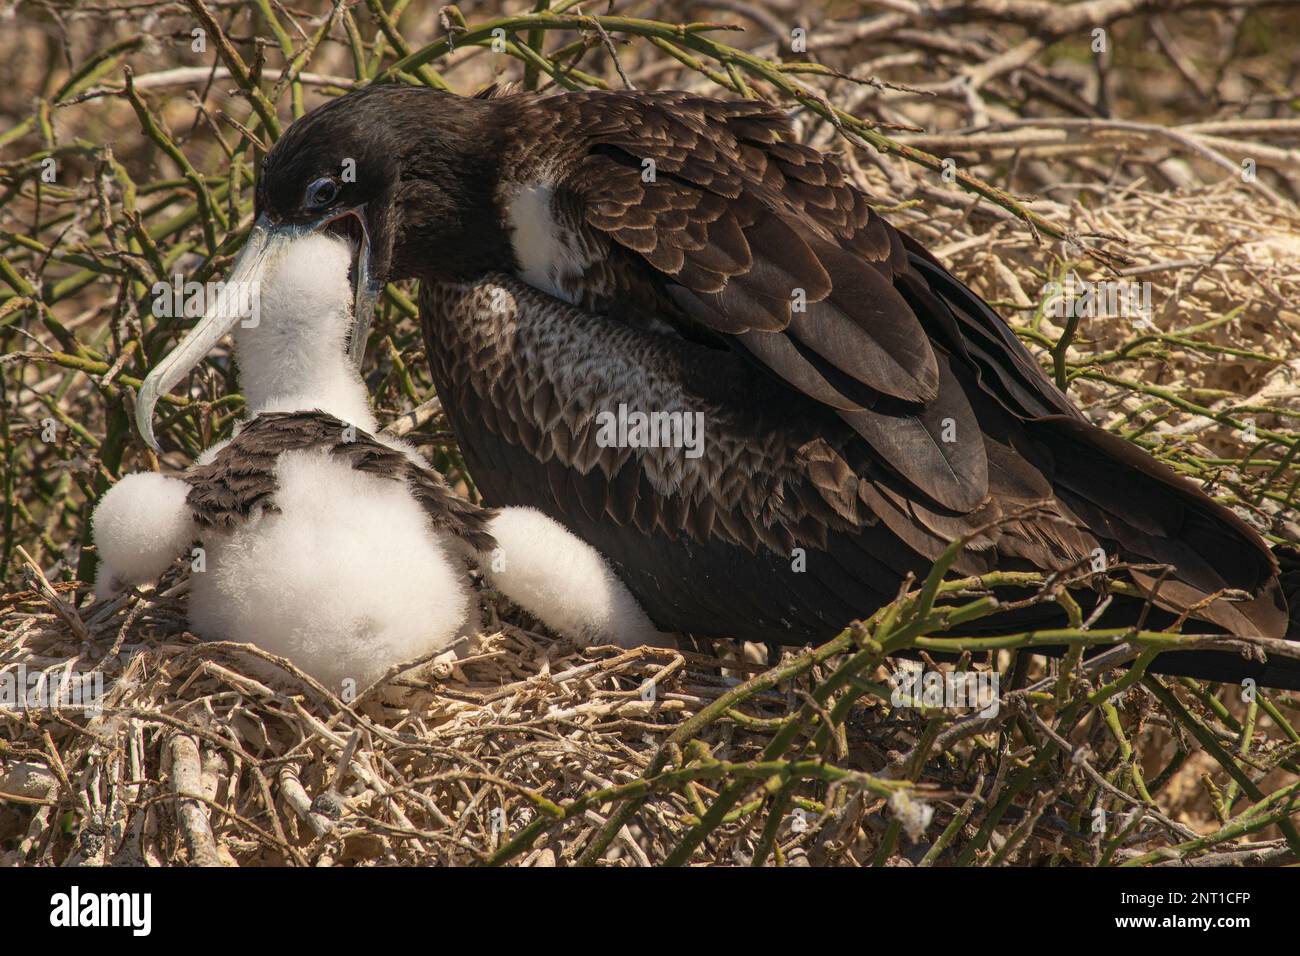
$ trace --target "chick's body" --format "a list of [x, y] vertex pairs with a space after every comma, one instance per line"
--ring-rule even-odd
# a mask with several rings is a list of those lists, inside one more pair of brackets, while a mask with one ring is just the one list
[[427, 517], [401, 483], [355, 471], [323, 449], [283, 453], [277, 464], [276, 512], [264, 512], [231, 531], [206, 534], [206, 571], [192, 576], [189, 611], [191, 627], [202, 636], [248, 641], [286, 657], [336, 691], [350, 678], [359, 689], [383, 675], [390, 666], [440, 650], [452, 641], [467, 618], [470, 604], [463, 563], [428, 525]]
[[[194, 539], [202, 543], [194, 554], [189, 603], [190, 628], [201, 637], [252, 643], [286, 658], [334, 690], [364, 687], [396, 665], [449, 647], [467, 621], [470, 603], [464, 563], [445, 534], [437, 531], [403, 482], [354, 469], [348, 460], [320, 447], [282, 452], [274, 462], [274, 508], [259, 508], [232, 527], [199, 528], [186, 499], [190, 487], [183, 479], [147, 473], [126, 476], [105, 495], [95, 513], [95, 536], [102, 562], [96, 590], [102, 594], [155, 577]], [[376, 430], [363, 383], [347, 357], [350, 247], [344, 240], [321, 234], [293, 243], [269, 269], [260, 292], [260, 308], [235, 332], [236, 354], [251, 420], [267, 412], [322, 411], [366, 433]], [[415, 451], [399, 441], [380, 441], [422, 465]], [[198, 462], [204, 465], [225, 445], [224, 441], [205, 452]]]
[[[254, 643], [291, 661], [335, 691], [360, 690], [397, 665], [448, 649], [478, 622], [465, 564], [473, 549], [431, 517], [429, 507], [397, 473], [409, 462], [427, 474], [427, 464], [411, 445], [379, 435], [363, 381], [348, 356], [350, 246], [340, 238], [318, 233], [293, 242], [267, 270], [257, 312], [235, 331], [236, 358], [250, 414], [240, 429], [298, 418], [328, 432], [297, 448], [273, 442], [271, 452], [237, 437], [206, 450], [185, 479], [146, 473], [125, 476], [103, 497], [94, 515], [94, 532], [102, 564], [96, 589], [100, 597], [156, 577], [197, 538], [202, 548], [192, 553], [188, 623], [200, 637]], [[463, 502], [452, 511], [472, 512], [497, 546], [482, 564], [490, 583], [562, 635], [580, 643], [611, 642], [627, 646], [665, 642], [598, 551], [540, 512], [510, 507], [492, 515]], [[216, 467], [216, 498], [259, 475], [274, 492], [244, 513], [238, 507], [200, 525], [191, 486], [199, 469]], [[360, 469], [342, 449], [362, 435], [369, 444], [364, 455], [387, 462], [386, 468]]]

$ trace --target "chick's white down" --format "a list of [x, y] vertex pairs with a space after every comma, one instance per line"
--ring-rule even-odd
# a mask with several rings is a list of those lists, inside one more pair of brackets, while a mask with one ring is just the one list
[[[322, 451], [285, 452], [276, 463], [276, 512], [260, 513], [231, 531], [204, 530], [203, 554], [190, 579], [189, 613], [191, 630], [203, 637], [250, 642], [284, 657], [337, 691], [350, 679], [361, 689], [395, 665], [437, 652], [452, 642], [470, 612], [464, 564], [453, 557], [403, 483], [355, 471], [347, 462]], [[259, 288], [258, 310], [235, 333], [236, 358], [250, 418], [262, 412], [321, 409], [370, 433], [377, 430], [362, 380], [346, 356], [346, 337], [350, 326], [349, 245], [343, 239], [315, 234], [292, 243], [268, 269]], [[95, 513], [94, 533], [102, 563], [96, 590], [106, 597], [121, 586], [155, 579], [199, 534], [185, 500], [190, 486], [179, 479], [145, 473], [125, 477], [105, 495]], [[209, 462], [219, 448], [213, 446], [199, 460]], [[392, 443], [413, 457], [407, 445]]]
[[383, 675], [390, 667], [443, 649], [454, 639], [470, 608], [464, 567], [429, 528], [426, 514], [401, 483], [368, 475], [316, 452], [282, 454], [277, 467], [279, 514], [267, 513], [229, 534], [207, 535], [207, 571], [191, 576], [190, 623], [197, 635], [250, 642], [286, 658], [336, 691], [350, 678], [359, 690]]
[[103, 597], [117, 593], [124, 587], [157, 578], [198, 535], [186, 501], [189, 485], [181, 479], [144, 471], [124, 477], [103, 495], [93, 514], [92, 533], [100, 561], [95, 584], [96, 594]]
[[[453, 641], [468, 612], [469, 598], [464, 571], [402, 483], [360, 472], [323, 450], [282, 453], [276, 466], [278, 513], [263, 514], [229, 533], [208, 535], [207, 570], [191, 580], [190, 626], [200, 635], [252, 642], [284, 657], [337, 691], [349, 679], [360, 689], [383, 675], [391, 666], [442, 650]], [[258, 321], [236, 329], [236, 357], [251, 416], [264, 412], [320, 409], [373, 434], [377, 429], [364, 384], [346, 354], [346, 336], [351, 323], [349, 271], [352, 247], [340, 238], [319, 233], [293, 242], [263, 280]], [[411, 456], [408, 446], [393, 443]]]
[[298, 412], [317, 408], [373, 434], [377, 429], [364, 383], [346, 355], [346, 342], [351, 322], [351, 290], [348, 278], [352, 248], [343, 238], [317, 233], [295, 240], [270, 267], [260, 286], [260, 306], [255, 317], [239, 324], [234, 331], [236, 358], [250, 417], [261, 412]]
[[484, 576], [497, 590], [535, 616], [553, 630], [581, 645], [608, 642], [630, 647], [647, 644], [665, 646], [671, 643], [669, 637], [657, 631], [648, 617], [599, 552], [540, 511], [525, 507], [503, 508], [488, 524], [499, 548], [484, 561]]
[[[350, 679], [361, 689], [395, 666], [447, 648], [473, 619], [466, 570], [452, 543], [431, 528], [426, 515], [401, 482], [356, 471], [347, 462], [321, 450], [286, 452], [277, 459], [276, 512], [260, 513], [231, 531], [204, 531], [204, 569], [191, 575], [189, 609], [191, 629], [207, 638], [250, 642], [284, 657], [337, 691]], [[261, 286], [257, 322], [235, 331], [236, 357], [251, 417], [266, 411], [322, 410], [377, 435], [363, 382], [345, 354], [350, 323], [349, 244], [339, 238], [318, 234], [294, 241], [269, 268]], [[598, 552], [537, 511], [511, 508], [494, 517], [491, 530], [501, 544], [486, 572], [495, 586], [558, 633], [581, 642], [609, 641], [627, 645], [665, 642]], [[155, 578], [197, 534], [184, 499], [189, 486], [177, 479], [143, 473], [126, 477], [105, 496], [95, 514], [95, 537], [105, 564], [105, 594], [111, 582], [140, 583]], [[386, 442], [422, 465], [424, 461], [405, 442]]]

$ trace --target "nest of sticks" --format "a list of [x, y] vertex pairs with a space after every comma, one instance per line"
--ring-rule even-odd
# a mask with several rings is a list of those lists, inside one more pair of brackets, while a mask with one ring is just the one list
[[[12, 801], [0, 823], [6, 863], [82, 865], [306, 865], [473, 864], [499, 860], [541, 866], [574, 863], [610, 818], [609, 805], [643, 792], [649, 798], [597, 860], [641, 864], [662, 861], [707, 812], [704, 805], [731, 774], [762, 783], [762, 753], [772, 726], [796, 710], [821, 675], [818, 670], [745, 696], [744, 711], [676, 747], [673, 732], [768, 666], [739, 658], [657, 648], [575, 647], [502, 620], [462, 659], [415, 662], [346, 702], [286, 661], [249, 645], [199, 640], [184, 630], [184, 576], [79, 613], [66, 601], [68, 587], [51, 585], [33, 570], [34, 589], [6, 597], [7, 632], [0, 668], [69, 666], [102, 673], [107, 690], [101, 711], [36, 712], [4, 747], [0, 789]], [[810, 779], [806, 795], [792, 798], [791, 828], [777, 848], [784, 860], [855, 861], [869, 851], [861, 819], [884, 819], [882, 797], [856, 792], [850, 804], [823, 819], [827, 780]], [[865, 707], [844, 725], [838, 746], [863, 773], [916, 744], [916, 730], [877, 707]], [[719, 827], [708, 855], [729, 863], [748, 862], [758, 837], [751, 811]], [[693, 757], [691, 773], [641, 789], [643, 775], [660, 749]], [[921, 814], [895, 799], [897, 812]]]
[[[1261, 696], [1248, 708], [1223, 703], [1212, 687], [1117, 669], [1149, 645], [1197, 647], [1222, 637], [1090, 633], [1098, 657], [1014, 663], [978, 640], [956, 645], [924, 637], [956, 615], [990, 613], [989, 580], [941, 581], [942, 569], [880, 612], [819, 648], [791, 649], [772, 667], [756, 646], [723, 642], [688, 649], [580, 647], [537, 633], [494, 593], [483, 592], [490, 624], [462, 656], [410, 662], [351, 697], [330, 691], [287, 661], [243, 643], [201, 641], [185, 629], [186, 570], [170, 571], [155, 589], [77, 608], [75, 584], [54, 585], [28, 561], [29, 589], [4, 596], [0, 675], [92, 674], [103, 696], [8, 714], [0, 756], [0, 863], [15, 865], [605, 865], [700, 864], [729, 865], [1267, 864], [1291, 861], [1298, 744], [1285, 715], [1296, 700]], [[917, 652], [930, 671], [986, 677], [996, 670], [1020, 676], [957, 711], [901, 685], [893, 650]], [[1032, 601], [1058, 600], [1076, 580], [1045, 579]], [[1207, 778], [1227, 767], [1238, 793], [1223, 794]], [[956, 664], [935, 662], [926, 651], [966, 647]], [[1229, 754], [1234, 735], [1251, 743], [1248, 752]], [[1238, 640], [1242, 653], [1274, 650]], [[1247, 807], [1231, 812], [1244, 790]]]

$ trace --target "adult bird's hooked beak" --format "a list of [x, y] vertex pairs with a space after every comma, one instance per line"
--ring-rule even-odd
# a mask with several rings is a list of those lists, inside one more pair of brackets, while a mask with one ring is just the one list
[[383, 286], [382, 281], [375, 275], [373, 265], [373, 248], [365, 215], [366, 205], [362, 204], [326, 218], [320, 223], [320, 227], [347, 217], [355, 218], [359, 226], [360, 236], [353, 277], [354, 287], [353, 318], [349, 341], [349, 354], [356, 368], [360, 369], [376, 304]]
[[[349, 355], [356, 367], [360, 368], [376, 302], [382, 286], [373, 273], [370, 238], [363, 205], [332, 212], [318, 219], [304, 223], [273, 223], [264, 214], [256, 220], [225, 281], [226, 291], [257, 288], [270, 266], [290, 243], [347, 217], [354, 217], [360, 225], [360, 237], [356, 254], [352, 327], [349, 342]], [[241, 294], [222, 294], [208, 304], [204, 316], [173, 350], [152, 369], [142, 384], [136, 401], [136, 422], [140, 434], [151, 448], [160, 452], [153, 430], [153, 411], [161, 395], [168, 393], [191, 370], [246, 316], [239, 306], [247, 299]]]

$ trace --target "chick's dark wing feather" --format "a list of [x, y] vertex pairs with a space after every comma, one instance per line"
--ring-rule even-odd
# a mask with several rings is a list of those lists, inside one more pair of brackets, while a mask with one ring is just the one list
[[184, 477], [191, 487], [186, 500], [199, 526], [231, 529], [248, 520], [256, 508], [277, 511], [274, 499], [278, 486], [276, 471], [279, 456], [286, 452], [320, 449], [348, 463], [356, 470], [387, 479], [403, 481], [425, 511], [433, 527], [468, 541], [478, 551], [488, 551], [496, 545], [486, 527], [492, 513], [458, 497], [432, 469], [419, 465], [397, 449], [383, 443], [370, 434], [320, 410], [286, 413], [263, 413], [253, 418], [209, 463], [192, 467]]

